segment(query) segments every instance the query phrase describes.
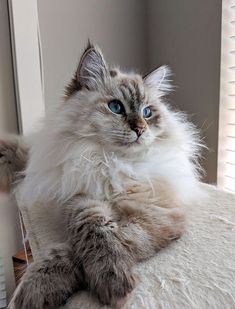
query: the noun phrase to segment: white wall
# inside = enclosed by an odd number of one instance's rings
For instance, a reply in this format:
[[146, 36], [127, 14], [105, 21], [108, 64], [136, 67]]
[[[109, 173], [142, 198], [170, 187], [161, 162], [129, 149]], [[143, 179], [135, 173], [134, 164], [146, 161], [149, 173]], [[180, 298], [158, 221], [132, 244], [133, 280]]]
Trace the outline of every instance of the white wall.
[[181, 109], [192, 115], [192, 119], [198, 127], [202, 129], [202, 135], [205, 136], [205, 141], [210, 150], [204, 153], [205, 159], [203, 163], [207, 171], [207, 181], [216, 182], [217, 158], [218, 126], [220, 71], [221, 22], [221, 0], [148, 0], [148, 20], [149, 26], [148, 39], [149, 47], [148, 52], [149, 64], [149, 68], [152, 69], [162, 64], [169, 64], [172, 68], [175, 75], [174, 80], [177, 87], [172, 97], [173, 103]]
[[64, 86], [71, 78], [76, 68], [80, 54], [83, 50], [88, 38], [95, 43], [100, 45], [108, 61], [125, 67], [138, 69], [145, 72], [147, 67], [147, 38], [146, 15], [147, 9], [145, 1], [135, 0], [120, 0], [116, 1], [104, 0], [71, 0], [67, 1], [63, 0], [38, 0], [39, 18], [39, 22], [41, 31], [43, 56], [44, 62], [45, 86], [45, 96], [46, 106], [51, 104], [60, 98], [63, 93]]
[[209, 174], [205, 180], [216, 183], [219, 98], [220, 43], [221, 0], [150, 0], [146, 1], [136, 0], [120, 0], [116, 1], [104, 0], [49, 0], [39, 0], [38, 2], [45, 75], [45, 91], [46, 107], [61, 98], [63, 87], [71, 77], [77, 63], [79, 55], [83, 49], [88, 37], [101, 46], [107, 59], [112, 63], [116, 63], [128, 68], [136, 68], [144, 73], [162, 64], [169, 64], [172, 68], [175, 75], [174, 79], [177, 87], [175, 92], [170, 99], [176, 106], [192, 115], [192, 119], [201, 130], [210, 151], [204, 153], [205, 158], [203, 164]]
[[[0, 134], [6, 132], [17, 133], [17, 126], [15, 104], [14, 89], [12, 67], [11, 50], [10, 41], [9, 24], [7, 4], [7, 0], [1, 0], [0, 3], [0, 74]], [[0, 194], [0, 254], [3, 255], [6, 278], [8, 297], [9, 297], [14, 288], [14, 280], [12, 264], [12, 255], [16, 253], [21, 244], [19, 224], [17, 213], [17, 208], [15, 204], [8, 195]]]

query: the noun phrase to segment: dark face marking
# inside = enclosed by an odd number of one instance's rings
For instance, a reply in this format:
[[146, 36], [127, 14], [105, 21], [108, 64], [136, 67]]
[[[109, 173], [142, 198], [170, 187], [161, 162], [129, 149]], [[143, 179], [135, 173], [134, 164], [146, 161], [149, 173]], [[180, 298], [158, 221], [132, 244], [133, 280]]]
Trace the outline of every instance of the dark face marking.
[[140, 117], [135, 114], [131, 113], [127, 118], [128, 123], [131, 129], [134, 130], [137, 128], [146, 128], [147, 124], [145, 120], [144, 121], [143, 117]]
[[[134, 130], [137, 128], [145, 128], [149, 125], [153, 125], [156, 127], [158, 127], [160, 123], [160, 115], [157, 107], [153, 105], [149, 106], [148, 104], [147, 97], [145, 94], [144, 88], [141, 83], [141, 80], [136, 80], [133, 78], [127, 79], [122, 80], [119, 86], [119, 89], [123, 98], [123, 102], [128, 105], [129, 111], [126, 116], [126, 120], [132, 130]], [[148, 106], [151, 110], [151, 117], [144, 119], [142, 113], [142, 109]]]
[[142, 105], [143, 105], [147, 102], [145, 102], [146, 98], [145, 97], [144, 88], [141, 89], [141, 84], [140, 86], [141, 81], [133, 79], [123, 79], [119, 87], [120, 90], [122, 94], [123, 98], [129, 105], [131, 111], [137, 113], [138, 113]]
[[151, 105], [150, 107], [152, 112], [152, 116], [148, 119], [147, 118], [147, 122], [149, 125], [153, 125], [157, 127], [159, 126], [161, 119], [161, 117], [159, 111], [156, 106]]
[[161, 119], [160, 114], [156, 114], [154, 115], [147, 121], [149, 125], [154, 125], [155, 127], [159, 127], [159, 125], [161, 121]]
[[129, 88], [124, 84], [121, 84], [119, 87], [120, 90], [122, 94], [123, 99], [127, 102], [131, 101], [130, 100], [131, 95], [130, 92]]
[[110, 70], [109, 72], [111, 77], [116, 77], [117, 75], [117, 71], [115, 70]]

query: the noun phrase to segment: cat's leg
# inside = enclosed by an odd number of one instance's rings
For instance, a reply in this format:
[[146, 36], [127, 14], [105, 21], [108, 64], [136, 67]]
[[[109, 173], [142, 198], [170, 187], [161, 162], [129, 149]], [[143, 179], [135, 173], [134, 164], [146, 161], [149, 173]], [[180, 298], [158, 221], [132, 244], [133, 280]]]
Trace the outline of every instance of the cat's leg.
[[66, 218], [68, 226], [68, 230], [69, 238], [75, 251], [77, 256], [81, 257], [85, 277], [87, 281], [88, 288], [97, 296], [101, 303], [118, 306], [132, 290], [135, 285], [135, 279], [131, 271], [133, 265], [133, 261], [132, 257], [127, 249], [127, 244], [121, 236], [116, 222], [114, 222], [109, 205], [107, 203], [78, 197], [71, 202], [67, 207]]
[[0, 138], [0, 191], [6, 192], [10, 191], [12, 185], [17, 178], [18, 173], [23, 171], [26, 165], [28, 157], [28, 150], [25, 144], [21, 141], [19, 137], [15, 136], [11, 136], [3, 139]]
[[32, 263], [28, 268], [14, 294], [8, 309], [48, 309], [57, 308], [62, 304], [77, 290], [82, 289], [84, 281], [82, 273], [79, 269], [79, 265], [74, 266], [72, 250], [65, 244], [61, 244], [55, 248], [51, 249], [47, 255], [39, 261]]
[[175, 206], [168, 206], [168, 208], [155, 205], [150, 205], [146, 203], [138, 205], [136, 201], [124, 201], [115, 206], [115, 208], [120, 217], [119, 226], [120, 224], [120, 233], [129, 245], [129, 250], [137, 262], [148, 258], [156, 254], [156, 252], [165, 247], [171, 242], [181, 236], [185, 228], [185, 214], [181, 207]]

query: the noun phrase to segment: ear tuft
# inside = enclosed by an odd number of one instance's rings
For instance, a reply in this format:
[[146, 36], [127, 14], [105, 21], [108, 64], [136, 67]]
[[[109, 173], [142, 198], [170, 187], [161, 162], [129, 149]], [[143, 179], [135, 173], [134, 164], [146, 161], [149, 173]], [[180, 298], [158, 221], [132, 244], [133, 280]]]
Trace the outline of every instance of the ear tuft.
[[170, 77], [172, 74], [171, 70], [167, 65], [163, 65], [149, 74], [144, 78], [144, 83], [151, 88], [152, 88], [159, 92], [159, 96], [162, 96], [167, 94], [171, 91], [173, 90], [173, 86], [171, 85], [171, 81]]
[[80, 59], [78, 67], [73, 77], [70, 82], [65, 88], [65, 98], [71, 96], [76, 92], [84, 88], [92, 90], [97, 89], [104, 81], [110, 74], [107, 66], [101, 51], [98, 46], [94, 46], [89, 39], [87, 45]]
[[108, 74], [108, 68], [105, 61], [102, 53], [98, 46], [97, 46], [92, 45], [88, 40], [88, 44], [80, 60], [79, 65], [77, 71], [77, 78], [78, 82], [81, 87], [82, 88], [86, 88], [90, 90], [98, 89], [96, 88], [100, 86], [99, 85], [103, 83]]

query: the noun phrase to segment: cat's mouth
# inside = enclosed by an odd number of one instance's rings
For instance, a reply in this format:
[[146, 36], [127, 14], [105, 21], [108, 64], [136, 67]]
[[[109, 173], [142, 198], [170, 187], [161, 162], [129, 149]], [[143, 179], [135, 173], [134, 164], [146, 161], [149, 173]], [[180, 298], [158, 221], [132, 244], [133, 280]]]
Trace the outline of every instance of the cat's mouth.
[[124, 146], [129, 146], [140, 145], [141, 144], [141, 140], [140, 137], [137, 137], [135, 140], [131, 141], [125, 141], [121, 144]]
[[136, 136], [135, 138], [129, 139], [115, 140], [115, 142], [114, 143], [122, 147], [129, 147], [134, 146], [138, 147], [142, 145], [144, 141], [145, 140], [141, 137], [143, 136]]

